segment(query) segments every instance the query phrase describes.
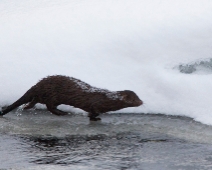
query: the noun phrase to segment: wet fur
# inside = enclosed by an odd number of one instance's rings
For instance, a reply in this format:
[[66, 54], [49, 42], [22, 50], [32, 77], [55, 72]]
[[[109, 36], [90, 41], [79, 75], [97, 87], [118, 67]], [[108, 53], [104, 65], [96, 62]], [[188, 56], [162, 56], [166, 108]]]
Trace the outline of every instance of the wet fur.
[[21, 105], [28, 103], [24, 109], [28, 109], [33, 108], [35, 104], [39, 103], [46, 104], [48, 110], [54, 114], [59, 116], [62, 115], [67, 115], [68, 113], [62, 111], [57, 109], [57, 105], [63, 104], [70, 105], [83, 110], [89, 113], [90, 120], [100, 120], [100, 118], [96, 118], [100, 113], [104, 113], [110, 111], [115, 111], [124, 108], [129, 107], [133, 107], [138, 106], [142, 104], [142, 102], [134, 92], [128, 90], [122, 91], [111, 91], [94, 87], [80, 80], [70, 77], [57, 75], [55, 76], [50, 76], [43, 79], [33, 86], [19, 99], [0, 113], [4, 115], [9, 112]]

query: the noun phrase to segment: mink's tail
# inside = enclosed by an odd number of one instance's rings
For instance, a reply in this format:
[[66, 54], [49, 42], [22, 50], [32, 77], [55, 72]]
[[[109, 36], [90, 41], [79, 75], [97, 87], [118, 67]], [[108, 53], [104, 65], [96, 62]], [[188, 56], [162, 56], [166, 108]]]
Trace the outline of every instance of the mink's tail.
[[12, 104], [10, 105], [5, 109], [1, 111], [0, 112], [0, 116], [3, 115], [4, 115], [16, 108], [22, 105], [23, 104], [27, 103], [33, 100], [33, 87], [29, 89], [22, 97]]

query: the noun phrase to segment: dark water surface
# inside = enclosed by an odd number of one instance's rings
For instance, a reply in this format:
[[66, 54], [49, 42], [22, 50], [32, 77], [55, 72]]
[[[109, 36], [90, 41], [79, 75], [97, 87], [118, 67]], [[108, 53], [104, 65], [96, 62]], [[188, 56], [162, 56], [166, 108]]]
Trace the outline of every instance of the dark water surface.
[[80, 169], [84, 170], [91, 169], [97, 170], [104, 169], [118, 169], [123, 170], [128, 169], [137, 170], [198, 170], [196, 169], [207, 170], [212, 169], [212, 127], [196, 122], [189, 118], [172, 116], [158, 115], [130, 114], [108, 114], [102, 115], [102, 121], [96, 122], [90, 122], [86, 116], [80, 115], [58, 117], [50, 114], [45, 111], [33, 111], [29, 112], [23, 112], [21, 116], [17, 116], [17, 113], [11, 113], [0, 119], [0, 169], [51, 169], [55, 170], [60, 169]]

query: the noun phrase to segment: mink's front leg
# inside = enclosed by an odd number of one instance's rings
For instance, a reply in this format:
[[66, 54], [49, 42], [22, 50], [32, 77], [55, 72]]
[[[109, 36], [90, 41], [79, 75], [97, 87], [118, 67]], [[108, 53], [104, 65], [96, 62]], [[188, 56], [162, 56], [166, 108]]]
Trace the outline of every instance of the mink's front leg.
[[90, 111], [88, 116], [90, 119], [90, 121], [96, 121], [101, 120], [101, 118], [97, 118], [95, 117], [99, 116], [100, 112], [98, 108], [99, 101], [95, 102], [94, 101], [90, 107]]
[[90, 112], [88, 116], [90, 119], [90, 121], [97, 121], [102, 119], [100, 118], [95, 118], [100, 114], [91, 113]]

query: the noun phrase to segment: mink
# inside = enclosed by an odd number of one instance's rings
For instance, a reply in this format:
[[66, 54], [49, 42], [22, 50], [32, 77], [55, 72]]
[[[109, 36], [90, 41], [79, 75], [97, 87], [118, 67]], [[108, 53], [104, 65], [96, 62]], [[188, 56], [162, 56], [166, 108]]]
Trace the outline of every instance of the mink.
[[54, 114], [59, 116], [63, 115], [67, 115], [68, 113], [57, 109], [57, 106], [63, 104], [72, 106], [76, 108], [79, 108], [87, 112], [88, 112], [88, 117], [93, 121], [102, 120], [96, 117], [100, 114], [111, 111], [114, 111], [129, 107], [136, 107], [141, 105], [144, 103], [139, 98], [134, 92], [129, 90], [117, 91], [110, 91], [106, 89], [97, 88], [90, 85], [78, 79], [71, 77], [59, 75], [55, 75], [46, 77], [41, 80], [36, 84], [29, 89], [22, 97], [12, 104], [5, 109], [0, 112], [0, 115], [4, 115], [16, 108], [24, 104], [26, 104], [23, 109], [29, 109], [34, 107], [38, 103], [45, 104], [50, 112]]

